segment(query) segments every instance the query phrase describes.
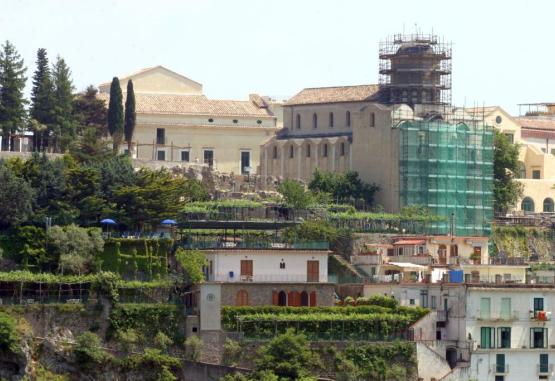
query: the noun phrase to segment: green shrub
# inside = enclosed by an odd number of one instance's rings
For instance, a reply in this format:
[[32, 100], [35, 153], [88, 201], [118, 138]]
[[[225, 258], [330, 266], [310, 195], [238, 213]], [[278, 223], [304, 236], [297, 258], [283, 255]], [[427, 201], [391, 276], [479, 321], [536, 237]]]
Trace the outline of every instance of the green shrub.
[[142, 303], [138, 304], [131, 303], [125, 304], [121, 303], [112, 309], [109, 319], [110, 324], [107, 336], [112, 337], [118, 332], [133, 329], [141, 337], [145, 337], [152, 338], [160, 331], [174, 340], [174, 342], [181, 339], [179, 331], [179, 323], [180, 316], [178, 306], [171, 304], [163, 304], [159, 303], [153, 304]]
[[185, 340], [184, 344], [185, 348], [185, 356], [188, 360], [195, 361], [199, 361], [202, 356], [203, 342], [198, 336], [194, 335]]
[[86, 368], [105, 363], [111, 360], [112, 356], [105, 352], [101, 345], [101, 341], [98, 335], [91, 332], [86, 332], [77, 337], [75, 348], [74, 349], [75, 356], [78, 364]]
[[137, 345], [140, 341], [139, 337], [134, 329], [130, 328], [129, 329], [118, 331], [116, 335], [116, 339], [122, 347], [123, 351], [127, 352], [131, 352], [135, 350]]
[[20, 336], [17, 330], [17, 323], [15, 318], [5, 313], [0, 312], [0, 350], [4, 351], [15, 352], [19, 352], [19, 348]]
[[163, 351], [166, 350], [169, 346], [173, 345], [173, 340], [165, 334], [163, 332], [159, 331], [154, 338], [154, 345], [158, 348]]
[[242, 348], [239, 342], [226, 338], [223, 347], [223, 361], [224, 365], [232, 366], [236, 366], [239, 362], [242, 352]]

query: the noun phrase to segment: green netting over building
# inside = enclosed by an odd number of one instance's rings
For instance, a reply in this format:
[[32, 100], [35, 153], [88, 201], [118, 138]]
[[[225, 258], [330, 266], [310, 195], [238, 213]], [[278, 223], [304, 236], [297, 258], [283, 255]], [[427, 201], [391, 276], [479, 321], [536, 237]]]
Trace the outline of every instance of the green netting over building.
[[493, 129], [480, 123], [465, 123], [451, 124], [444, 121], [407, 121], [400, 124], [400, 206], [420, 204], [428, 207], [433, 214], [445, 216], [447, 220], [435, 223], [430, 228], [430, 234], [448, 234], [452, 225], [456, 235], [467, 236], [482, 236], [490, 234], [493, 214]]

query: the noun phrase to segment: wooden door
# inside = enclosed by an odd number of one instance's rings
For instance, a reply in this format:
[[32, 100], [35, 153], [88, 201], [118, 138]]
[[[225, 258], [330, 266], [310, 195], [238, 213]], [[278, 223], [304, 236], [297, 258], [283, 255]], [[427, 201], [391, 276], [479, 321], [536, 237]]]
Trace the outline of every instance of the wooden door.
[[307, 282], [319, 282], [319, 261], [315, 260], [308, 260], [307, 263]]
[[251, 260], [241, 260], [240, 267], [240, 272], [241, 280], [246, 281], [252, 281], [253, 277], [253, 261]]

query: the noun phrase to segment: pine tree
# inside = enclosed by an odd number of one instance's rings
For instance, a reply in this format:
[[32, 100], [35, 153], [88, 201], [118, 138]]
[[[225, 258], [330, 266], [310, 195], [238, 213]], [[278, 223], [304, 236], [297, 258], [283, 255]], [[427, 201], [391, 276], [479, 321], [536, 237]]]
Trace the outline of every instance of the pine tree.
[[10, 146], [10, 150], [14, 150], [13, 134], [22, 131], [26, 113], [25, 107], [26, 101], [23, 96], [26, 79], [25, 75], [26, 69], [23, 61], [13, 45], [7, 40], [0, 51], [0, 128], [2, 135], [2, 150], [7, 150]]
[[52, 74], [54, 89], [54, 121], [55, 129], [54, 140], [55, 150], [58, 152], [65, 152], [72, 141], [74, 140], [76, 131], [76, 121], [73, 112], [73, 95], [74, 87], [71, 78], [71, 72], [64, 59], [59, 56], [53, 66], [52, 70]]
[[108, 111], [108, 129], [113, 140], [113, 147], [115, 152], [117, 153], [123, 137], [124, 121], [124, 117], [122, 99], [122, 93], [118, 77], [114, 77], [111, 84], [110, 91], [110, 97]]
[[48, 137], [52, 131], [52, 127], [54, 123], [54, 88], [49, 67], [46, 49], [40, 48], [37, 53], [37, 68], [33, 77], [33, 85], [31, 98], [32, 102], [31, 111], [31, 117], [36, 121], [30, 125], [41, 127], [34, 129], [34, 150], [37, 151], [43, 150], [48, 144]]
[[127, 90], [125, 108], [125, 125], [124, 127], [125, 139], [127, 142], [129, 155], [132, 156], [132, 141], [136, 123], [135, 98], [132, 80], [129, 80], [127, 84]]

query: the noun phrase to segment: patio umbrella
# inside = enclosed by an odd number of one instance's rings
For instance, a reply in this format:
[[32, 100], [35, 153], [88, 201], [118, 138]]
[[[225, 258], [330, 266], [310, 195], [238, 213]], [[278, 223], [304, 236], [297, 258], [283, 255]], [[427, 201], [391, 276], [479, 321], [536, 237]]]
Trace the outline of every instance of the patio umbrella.
[[162, 225], [175, 225], [178, 223], [175, 220], [171, 219], [166, 219], [161, 222]]
[[100, 221], [101, 224], [110, 225], [114, 225], [117, 223], [112, 219], [104, 219]]

